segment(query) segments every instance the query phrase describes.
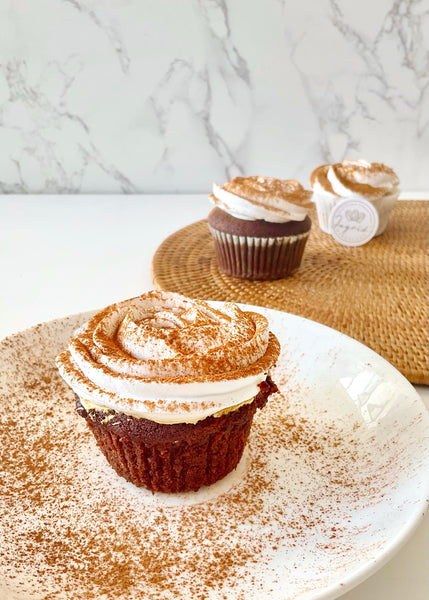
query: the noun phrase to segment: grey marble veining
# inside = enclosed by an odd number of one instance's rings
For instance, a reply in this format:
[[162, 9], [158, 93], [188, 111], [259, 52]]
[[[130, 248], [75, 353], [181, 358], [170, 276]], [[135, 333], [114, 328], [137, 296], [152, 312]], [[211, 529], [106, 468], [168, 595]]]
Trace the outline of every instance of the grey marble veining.
[[310, 172], [318, 164], [360, 157], [384, 162], [397, 170], [404, 191], [429, 191], [429, 0], [363, 0], [359, 4], [348, 0], [266, 0], [262, 2], [219, 0], [195, 0], [181, 3], [150, 0], [5, 0], [0, 6], [0, 193], [90, 193], [209, 192], [213, 181], [221, 182], [238, 174], [261, 174], [298, 179], [307, 186]]

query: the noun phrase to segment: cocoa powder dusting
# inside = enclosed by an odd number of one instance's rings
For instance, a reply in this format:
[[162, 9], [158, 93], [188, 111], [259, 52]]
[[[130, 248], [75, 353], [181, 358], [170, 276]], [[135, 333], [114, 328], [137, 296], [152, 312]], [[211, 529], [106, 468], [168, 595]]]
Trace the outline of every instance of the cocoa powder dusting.
[[102, 457], [84, 421], [75, 412], [73, 394], [58, 375], [53, 361], [77, 323], [70, 317], [21, 333], [0, 343], [0, 390], [2, 417], [0, 427], [0, 597], [3, 590], [20, 600], [107, 600], [160, 599], [273, 599], [297, 598], [310, 590], [333, 584], [349, 566], [370, 560], [383, 544], [382, 538], [364, 541], [366, 526], [355, 516], [362, 511], [374, 512], [398, 484], [398, 470], [412, 469], [410, 449], [398, 443], [397, 453], [386, 451], [387, 440], [346, 413], [332, 420], [332, 411], [319, 405], [325, 400], [300, 384], [289, 359], [285, 354], [271, 374], [280, 390], [255, 417], [249, 444], [247, 470], [223, 493], [198, 502], [200, 495], [187, 495], [179, 505], [169, 505], [165, 498], [132, 487], [117, 476]]

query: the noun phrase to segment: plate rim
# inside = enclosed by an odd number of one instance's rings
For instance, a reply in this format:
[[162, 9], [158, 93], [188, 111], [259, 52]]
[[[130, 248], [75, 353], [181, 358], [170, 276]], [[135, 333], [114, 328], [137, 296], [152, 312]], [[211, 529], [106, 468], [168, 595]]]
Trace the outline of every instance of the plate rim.
[[[310, 596], [305, 595], [305, 600], [335, 600], [367, 580], [389, 562], [409, 540], [416, 531], [429, 510], [429, 478], [428, 478], [424, 494], [422, 494], [420, 500], [416, 502], [411, 514], [396, 535], [392, 538], [387, 540], [383, 547], [374, 557], [367, 559], [364, 563], [336, 581], [319, 590], [312, 590]], [[255, 312], [272, 313], [297, 322], [304, 322], [305, 326], [328, 332], [332, 336], [347, 340], [348, 344], [356, 345], [380, 362], [387, 371], [391, 371], [395, 376], [400, 378], [419, 408], [420, 412], [424, 415], [426, 428], [429, 435], [429, 413], [420, 396], [411, 383], [401, 372], [378, 353], [361, 342], [334, 328], [302, 316], [272, 308], [244, 303], [234, 302], [243, 310], [250, 310]], [[103, 308], [97, 308], [72, 313], [44, 321], [35, 324], [7, 335], [0, 340], [0, 351], [5, 342], [9, 343], [16, 337], [38, 329], [70, 320], [82, 320], [81, 325]], [[205, 300], [214, 307], [225, 305], [224, 301]]]

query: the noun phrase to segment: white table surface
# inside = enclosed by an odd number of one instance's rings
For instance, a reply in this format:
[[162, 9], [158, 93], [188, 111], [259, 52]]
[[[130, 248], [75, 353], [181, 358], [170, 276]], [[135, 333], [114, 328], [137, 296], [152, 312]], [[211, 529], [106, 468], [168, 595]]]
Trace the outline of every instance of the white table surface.
[[[25, 195], [21, 196], [0, 196], [0, 339], [8, 335], [41, 322], [65, 315], [105, 306], [113, 302], [137, 295], [153, 287], [150, 272], [151, 259], [159, 244], [170, 234], [184, 226], [207, 216], [210, 205], [205, 195], [87, 196], [47, 196]], [[427, 600], [429, 593], [429, 519], [427, 514], [410, 539], [387, 564], [353, 590], [343, 595], [343, 600]], [[429, 404], [429, 389], [425, 386], [415, 386], [427, 408]]]

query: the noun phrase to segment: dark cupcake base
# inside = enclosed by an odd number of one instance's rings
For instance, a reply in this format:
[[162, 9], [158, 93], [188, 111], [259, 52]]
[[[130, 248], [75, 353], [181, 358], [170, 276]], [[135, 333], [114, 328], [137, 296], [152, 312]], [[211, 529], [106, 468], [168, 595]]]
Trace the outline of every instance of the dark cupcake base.
[[210, 485], [223, 478], [236, 467], [242, 455], [256, 410], [264, 406], [270, 394], [278, 390], [269, 377], [260, 386], [261, 390], [252, 402], [219, 417], [209, 417], [194, 424], [161, 424], [141, 418], [137, 418], [113, 411], [86, 410], [76, 396], [77, 412], [85, 418], [101, 450], [110, 464], [120, 476], [139, 487], [144, 487], [154, 491], [173, 493], [197, 490], [204, 485]]
[[213, 236], [215, 253], [217, 264], [220, 271], [230, 276], [252, 280], [264, 280], [269, 281], [288, 277], [300, 267], [311, 227], [311, 221], [308, 216], [301, 222], [277, 223], [268, 223], [264, 221], [245, 221], [233, 217], [215, 207], [209, 215], [208, 222], [210, 230]]

